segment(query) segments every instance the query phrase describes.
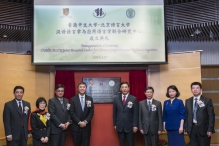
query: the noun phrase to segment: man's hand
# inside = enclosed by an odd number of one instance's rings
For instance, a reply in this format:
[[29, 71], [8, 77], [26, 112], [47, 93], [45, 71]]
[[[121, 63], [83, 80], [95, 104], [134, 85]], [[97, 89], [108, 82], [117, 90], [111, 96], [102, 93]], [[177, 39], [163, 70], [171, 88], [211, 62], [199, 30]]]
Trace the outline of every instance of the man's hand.
[[114, 126], [114, 127], [116, 131], [116, 126]]
[[8, 136], [7, 139], [7, 141], [12, 141], [12, 136]]
[[61, 126], [60, 126], [62, 129], [63, 130], [67, 129], [66, 128], [65, 124], [61, 124]]
[[69, 124], [69, 122], [65, 123], [66, 130], [68, 128]]
[[208, 137], [211, 137], [212, 133], [213, 132], [207, 132]]
[[144, 134], [144, 130], [140, 130], [141, 133]]
[[133, 127], [133, 132], [136, 133], [138, 129], [137, 127]]
[[158, 131], [158, 135], [162, 134], [161, 133], [161, 131]]
[[32, 134], [28, 134], [28, 138], [32, 137]]
[[86, 126], [86, 123], [83, 121], [79, 123], [80, 127], [82, 128]]

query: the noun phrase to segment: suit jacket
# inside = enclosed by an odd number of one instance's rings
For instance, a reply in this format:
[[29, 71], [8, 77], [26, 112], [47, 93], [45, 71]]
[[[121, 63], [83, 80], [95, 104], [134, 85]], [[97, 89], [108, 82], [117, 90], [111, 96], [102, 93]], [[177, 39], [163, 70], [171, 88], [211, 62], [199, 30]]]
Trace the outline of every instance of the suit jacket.
[[[59, 97], [55, 97], [51, 99], [49, 99], [48, 108], [48, 110], [51, 116], [50, 121], [51, 119], [50, 128], [51, 126], [51, 131], [50, 129], [51, 134], [59, 134], [63, 131], [59, 126], [60, 124], [64, 124], [68, 122], [70, 123], [70, 117], [68, 109], [67, 110], [68, 99], [67, 99], [63, 97], [63, 100], [64, 108], [63, 108], [61, 103], [59, 99], [57, 98]], [[67, 130], [64, 131], [67, 132]]]
[[[116, 125], [116, 129], [118, 132], [122, 132], [123, 129], [126, 133], [134, 132], [133, 131], [133, 127], [138, 127], [138, 103], [137, 98], [129, 94], [124, 105], [122, 103], [122, 95], [120, 94], [114, 98], [113, 109], [113, 122], [115, 127]], [[131, 108], [130, 107], [126, 107], [128, 106], [128, 102], [132, 102], [133, 104]]]
[[[81, 103], [80, 100], [79, 95], [75, 95], [77, 96], [72, 97], [70, 101], [71, 105], [70, 110], [70, 114], [72, 121], [72, 131], [80, 131], [78, 130], [83, 129], [85, 131], [91, 131], [91, 120], [94, 114], [94, 106], [92, 97], [85, 95], [85, 98], [84, 111], [82, 111]], [[85, 127], [83, 128], [82, 128], [77, 124], [81, 121], [85, 121], [86, 119], [87, 123]], [[86, 103], [89, 101], [91, 101], [91, 105], [90, 106]]]
[[168, 100], [165, 101], [163, 107], [164, 105], [163, 114], [163, 120], [166, 124], [165, 125], [165, 129], [168, 130], [178, 130], [180, 126], [180, 123], [182, 119], [185, 119], [185, 108], [182, 100], [175, 98], [172, 103], [172, 104], [171, 106], [171, 102], [172, 101]]
[[147, 134], [149, 132], [153, 134], [158, 134], [158, 131], [162, 131], [163, 130], [162, 125], [163, 125], [162, 120], [162, 109], [161, 102], [158, 101], [154, 99], [152, 101], [152, 105], [154, 105], [156, 106], [156, 110], [152, 111], [154, 110], [149, 111], [148, 109], [147, 98], [139, 103], [139, 128], [140, 130], [144, 130], [144, 134]]
[[[198, 128], [198, 132], [199, 130], [200, 135], [205, 136], [207, 135], [207, 132], [211, 132], [214, 133], [215, 131], [214, 129], [215, 119], [214, 106], [213, 108], [212, 100], [201, 95], [200, 98], [200, 100], [206, 105], [203, 107], [196, 107], [198, 108], [196, 113]], [[185, 104], [186, 112], [186, 131], [190, 136], [193, 122], [193, 97], [187, 99]]]
[[[22, 128], [22, 122], [23, 122], [25, 137], [27, 141], [28, 135], [28, 120], [31, 109], [30, 104], [29, 102], [22, 100], [23, 108], [23, 112], [24, 113], [20, 114], [16, 100], [15, 99], [10, 101], [6, 103], [5, 104], [3, 114], [3, 119], [5, 131], [5, 135], [8, 136], [8, 135], [12, 135], [12, 139], [14, 140], [18, 140], [20, 139], [20, 135]], [[28, 107], [29, 109], [26, 115], [25, 111], [25, 107]]]
[[32, 133], [33, 137], [34, 137], [39, 140], [43, 137], [48, 137], [49, 139], [50, 133], [50, 120], [47, 120], [46, 125], [44, 125], [42, 121], [41, 122], [39, 115], [38, 117], [37, 113], [32, 113], [31, 116], [31, 121]]

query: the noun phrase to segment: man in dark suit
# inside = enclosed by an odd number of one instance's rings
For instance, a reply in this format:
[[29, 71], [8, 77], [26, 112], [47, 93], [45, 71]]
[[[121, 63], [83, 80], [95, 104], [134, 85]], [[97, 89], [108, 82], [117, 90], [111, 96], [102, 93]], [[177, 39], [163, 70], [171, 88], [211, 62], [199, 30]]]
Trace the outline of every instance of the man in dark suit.
[[24, 88], [21, 86], [16, 86], [14, 89], [14, 93], [15, 99], [12, 100], [6, 103], [5, 104], [3, 114], [3, 119], [5, 131], [5, 133], [7, 141], [7, 146], [26, 146], [28, 137], [31, 137], [31, 133], [32, 132], [28, 131], [28, 120], [31, 109], [30, 107], [30, 103], [26, 101], [22, 100], [22, 99], [24, 92]]
[[139, 129], [142, 134], [144, 134], [145, 144], [145, 146], [158, 146], [158, 138], [161, 133], [162, 129], [162, 109], [161, 102], [154, 99], [153, 100], [154, 89], [150, 86], [145, 89], [145, 94], [147, 98], [139, 103]]
[[114, 98], [113, 109], [113, 118], [114, 128], [117, 130], [120, 143], [120, 146], [126, 146], [126, 139], [128, 143], [128, 146], [133, 146], [135, 145], [134, 138], [134, 133], [136, 133], [138, 125], [138, 103], [137, 98], [129, 94], [129, 83], [127, 82], [122, 82], [120, 85], [120, 90], [122, 94], [119, 95]]
[[186, 110], [186, 131], [189, 136], [190, 140], [190, 145], [193, 146], [210, 146], [211, 135], [215, 132], [214, 128], [215, 120], [214, 108], [212, 102], [212, 100], [201, 95], [202, 87], [201, 83], [197, 82], [193, 82], [191, 85], [191, 90], [194, 96], [186, 100], [185, 106]]
[[89, 146], [90, 144], [91, 125], [91, 120], [93, 116], [94, 112], [94, 108], [93, 101], [92, 97], [89, 96], [85, 94], [87, 86], [86, 87], [86, 83], [82, 82], [80, 82], [77, 87], [78, 89], [79, 94], [71, 98], [70, 102], [71, 104], [70, 111], [70, 115], [72, 119], [72, 133], [74, 146], [81, 146], [83, 143], [83, 146]]
[[65, 146], [66, 137], [67, 131], [67, 129], [70, 123], [70, 118], [68, 110], [69, 110], [69, 104], [68, 99], [67, 99], [63, 97], [64, 93], [64, 85], [60, 84], [58, 84], [55, 88], [55, 92], [56, 96], [53, 98], [49, 100], [48, 106], [48, 110], [51, 115], [51, 121], [50, 126], [51, 128], [49, 141], [51, 146]]

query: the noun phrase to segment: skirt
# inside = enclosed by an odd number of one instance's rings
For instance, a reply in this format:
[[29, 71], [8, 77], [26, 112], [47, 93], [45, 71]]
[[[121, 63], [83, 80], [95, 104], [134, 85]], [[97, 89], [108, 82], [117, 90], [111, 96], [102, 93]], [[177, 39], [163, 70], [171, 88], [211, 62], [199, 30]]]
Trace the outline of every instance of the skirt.
[[179, 135], [179, 130], [167, 130], [168, 140], [168, 146], [185, 146], [184, 133], [180, 134]]

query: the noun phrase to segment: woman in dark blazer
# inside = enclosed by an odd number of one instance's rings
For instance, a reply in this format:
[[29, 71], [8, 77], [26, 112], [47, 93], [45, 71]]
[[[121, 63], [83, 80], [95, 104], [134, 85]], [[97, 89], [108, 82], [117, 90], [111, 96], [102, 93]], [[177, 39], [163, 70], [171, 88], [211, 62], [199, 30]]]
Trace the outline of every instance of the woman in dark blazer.
[[39, 97], [36, 102], [36, 110], [31, 113], [30, 119], [30, 123], [29, 130], [33, 129], [32, 130], [33, 140], [33, 146], [48, 146], [49, 137], [50, 133], [50, 115], [45, 109], [47, 105], [45, 98], [41, 97]]
[[164, 101], [163, 107], [164, 105], [163, 112], [163, 127], [165, 132], [167, 132], [168, 138], [168, 146], [185, 146], [183, 128], [185, 116], [185, 108], [182, 100], [176, 98], [179, 97], [180, 93], [175, 85], [172, 85], [168, 87], [167, 90], [166, 96], [171, 99]]

